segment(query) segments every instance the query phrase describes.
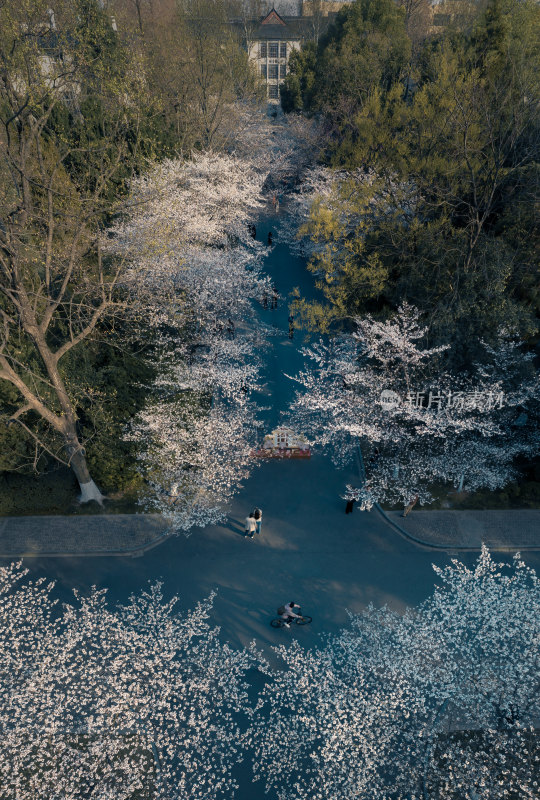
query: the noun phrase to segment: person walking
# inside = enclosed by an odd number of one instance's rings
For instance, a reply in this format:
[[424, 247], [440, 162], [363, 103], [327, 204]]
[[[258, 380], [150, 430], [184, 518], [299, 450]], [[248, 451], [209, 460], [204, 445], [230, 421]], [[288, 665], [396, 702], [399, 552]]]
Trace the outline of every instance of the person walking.
[[268, 234], [267, 241], [268, 246], [271, 247], [272, 245], [272, 233], [271, 230]]
[[247, 538], [253, 539], [256, 528], [256, 521], [254, 517], [254, 513], [252, 512], [245, 518], [245, 534]]
[[262, 517], [262, 512], [259, 508], [255, 508], [254, 512], [254, 517], [256, 524], [256, 533], [259, 534], [261, 533]]
[[277, 288], [274, 283], [272, 287], [271, 308], [272, 310], [277, 309], [278, 305], [278, 299], [279, 295], [277, 289]]
[[292, 314], [288, 317], [289, 328], [288, 337], [289, 339], [293, 339], [294, 333], [294, 318]]
[[418, 493], [409, 503], [404, 509], [402, 516], [402, 517], [406, 517], [412, 510], [417, 503], [419, 499]]

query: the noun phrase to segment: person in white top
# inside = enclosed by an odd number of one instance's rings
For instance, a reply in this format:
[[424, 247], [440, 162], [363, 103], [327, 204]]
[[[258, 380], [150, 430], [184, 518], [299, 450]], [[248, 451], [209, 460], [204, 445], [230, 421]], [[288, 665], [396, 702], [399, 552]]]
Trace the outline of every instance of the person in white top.
[[291, 620], [295, 618], [300, 618], [301, 614], [294, 611], [295, 607], [299, 612], [301, 611], [301, 607], [293, 601], [291, 601], [284, 606], [284, 613], [280, 616], [285, 620], [284, 624], [288, 627], [290, 627]]
[[249, 538], [253, 538], [257, 526], [256, 522], [253, 511], [245, 520], [245, 535]]

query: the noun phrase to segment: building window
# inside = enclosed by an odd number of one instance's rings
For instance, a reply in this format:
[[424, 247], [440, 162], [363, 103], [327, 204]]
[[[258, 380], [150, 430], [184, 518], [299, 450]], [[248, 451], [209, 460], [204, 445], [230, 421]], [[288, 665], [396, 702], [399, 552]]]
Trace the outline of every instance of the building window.
[[265, 41], [264, 43], [260, 43], [260, 58], [266, 58], [267, 56], [267, 45]]
[[266, 79], [267, 77], [267, 65], [262, 63], [260, 68], [261, 70], [261, 76]]
[[268, 76], [270, 80], [276, 80], [278, 77], [278, 65], [276, 64], [269, 64]]
[[280, 58], [286, 58], [287, 56], [287, 44], [285, 43], [281, 43], [280, 46]]
[[284, 79], [286, 76], [286, 64], [280, 64], [279, 70], [280, 76], [279, 74], [280, 79]]
[[277, 42], [274, 42], [269, 44], [269, 57], [272, 58], [278, 58], [278, 48], [279, 46]]
[[278, 86], [276, 85], [270, 85], [268, 86], [269, 98], [274, 99], [278, 99]]

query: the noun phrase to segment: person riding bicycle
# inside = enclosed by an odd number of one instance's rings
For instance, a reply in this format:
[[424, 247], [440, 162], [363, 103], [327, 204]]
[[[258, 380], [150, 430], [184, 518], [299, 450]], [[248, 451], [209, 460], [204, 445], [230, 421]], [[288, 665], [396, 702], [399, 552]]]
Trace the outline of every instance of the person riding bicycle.
[[290, 627], [291, 621], [296, 618], [300, 618], [301, 614], [294, 611], [295, 607], [300, 613], [301, 607], [293, 601], [291, 601], [283, 607], [283, 613], [281, 614], [281, 618], [284, 619], [284, 624], [288, 627]]

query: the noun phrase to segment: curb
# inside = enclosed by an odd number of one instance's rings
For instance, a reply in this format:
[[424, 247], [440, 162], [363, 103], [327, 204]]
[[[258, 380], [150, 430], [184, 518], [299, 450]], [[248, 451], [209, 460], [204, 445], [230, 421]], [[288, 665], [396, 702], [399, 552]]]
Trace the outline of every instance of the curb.
[[[375, 504], [375, 508], [384, 519], [393, 529], [405, 538], [416, 544], [425, 548], [440, 551], [447, 551], [451, 550], [461, 552], [480, 552], [482, 545], [472, 546], [461, 545], [446, 543], [448, 544], [431, 543], [427, 541], [420, 539], [404, 529], [394, 520], [389, 517], [379, 504]], [[512, 545], [488, 545], [490, 552], [536, 552], [540, 551], [540, 546], [532, 546], [528, 545], [524, 546]]]

